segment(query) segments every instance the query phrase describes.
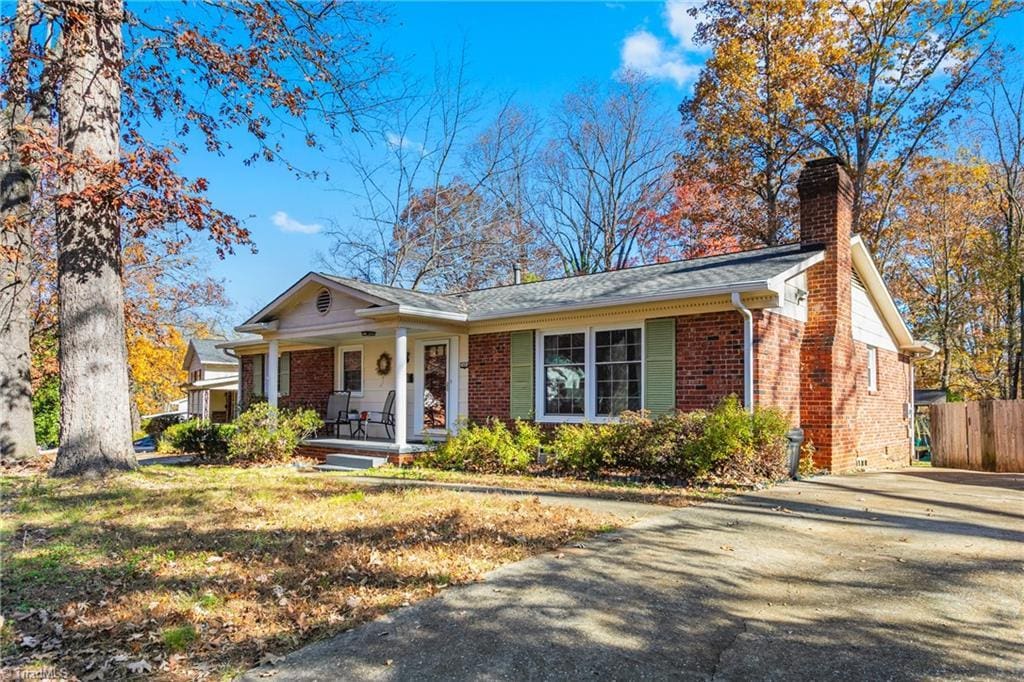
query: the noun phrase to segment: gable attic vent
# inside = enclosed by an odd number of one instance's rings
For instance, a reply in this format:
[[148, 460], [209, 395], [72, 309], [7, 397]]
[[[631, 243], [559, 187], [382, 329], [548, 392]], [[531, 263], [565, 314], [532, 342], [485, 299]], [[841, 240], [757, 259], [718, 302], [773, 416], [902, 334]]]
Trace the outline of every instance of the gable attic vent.
[[852, 281], [854, 285], [863, 290], [866, 290], [866, 287], [858, 272], [857, 272], [855, 268], [852, 272]]
[[317, 294], [315, 305], [317, 310], [321, 315], [325, 314], [330, 310], [332, 302], [332, 297], [331, 293], [328, 289], [324, 288]]

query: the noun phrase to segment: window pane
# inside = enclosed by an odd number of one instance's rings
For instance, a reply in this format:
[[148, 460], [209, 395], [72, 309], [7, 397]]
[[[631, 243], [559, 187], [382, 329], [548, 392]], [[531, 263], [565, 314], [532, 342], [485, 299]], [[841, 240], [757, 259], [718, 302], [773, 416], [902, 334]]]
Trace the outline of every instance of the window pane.
[[641, 409], [641, 360], [642, 356], [641, 329], [608, 330], [595, 333], [596, 391], [596, 414], [600, 416], [614, 416], [624, 411]]
[[584, 415], [585, 382], [583, 365], [561, 365], [545, 368], [545, 413], [560, 415]]
[[354, 392], [361, 392], [362, 388], [362, 355], [361, 351], [345, 351], [343, 354], [343, 389]]
[[585, 359], [585, 333], [573, 333], [571, 334], [544, 335], [544, 365], [583, 364]]

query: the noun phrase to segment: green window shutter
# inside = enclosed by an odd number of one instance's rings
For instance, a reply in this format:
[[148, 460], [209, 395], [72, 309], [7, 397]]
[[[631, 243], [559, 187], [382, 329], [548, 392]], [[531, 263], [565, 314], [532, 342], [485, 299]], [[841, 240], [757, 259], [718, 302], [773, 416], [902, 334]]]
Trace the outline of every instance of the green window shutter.
[[532, 330], [511, 332], [510, 337], [510, 416], [515, 419], [532, 419], [534, 412], [534, 334]]
[[279, 355], [278, 374], [278, 392], [279, 396], [288, 396], [290, 392], [290, 353], [286, 352]]
[[668, 414], [675, 410], [676, 360], [675, 355], [675, 326], [676, 322], [674, 318], [648, 319], [645, 324], [645, 408], [654, 416]]

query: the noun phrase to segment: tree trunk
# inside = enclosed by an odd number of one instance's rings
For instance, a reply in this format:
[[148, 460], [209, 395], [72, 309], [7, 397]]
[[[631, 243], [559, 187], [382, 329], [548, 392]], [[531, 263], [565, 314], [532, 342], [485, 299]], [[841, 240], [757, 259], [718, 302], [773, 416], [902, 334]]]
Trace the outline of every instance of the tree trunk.
[[60, 194], [57, 216], [61, 392], [61, 422], [60, 445], [53, 475], [98, 475], [114, 469], [131, 469], [137, 465], [132, 446], [129, 388], [120, 251], [120, 219], [115, 178], [119, 152], [120, 84], [123, 53], [122, 35], [123, 0], [80, 0], [68, 4], [64, 32], [65, 71], [58, 105], [60, 146], [75, 163], [70, 169], [66, 162], [59, 172]]
[[31, 331], [29, 285], [29, 264], [32, 257], [31, 226], [27, 215], [34, 182], [30, 173], [16, 161], [8, 164], [3, 173], [2, 207], [0, 211], [0, 223], [7, 226], [0, 231], [0, 453], [4, 458], [25, 459], [37, 456], [32, 406], [30, 337]]
[[25, 141], [24, 127], [28, 122], [28, 87], [27, 50], [32, 18], [31, 4], [23, 0], [18, 4], [12, 29], [11, 57], [7, 72], [9, 86], [3, 124], [3, 150], [5, 161], [0, 182], [0, 457], [22, 459], [38, 456], [32, 408], [30, 335], [31, 331], [29, 286], [30, 282], [29, 265], [33, 256], [30, 211], [37, 176], [23, 163], [21, 148]]

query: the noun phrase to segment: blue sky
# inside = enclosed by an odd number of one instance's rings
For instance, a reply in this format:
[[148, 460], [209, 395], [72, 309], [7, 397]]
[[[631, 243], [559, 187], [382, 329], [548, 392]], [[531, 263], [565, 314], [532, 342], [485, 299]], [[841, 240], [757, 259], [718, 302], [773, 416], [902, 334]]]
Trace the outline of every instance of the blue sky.
[[[438, 54], [457, 52], [465, 44], [470, 79], [496, 98], [511, 95], [519, 103], [545, 113], [581, 81], [611, 79], [624, 63], [645, 71], [658, 80], [660, 102], [671, 113], [686, 94], [705, 56], [688, 41], [693, 27], [682, 11], [691, 0], [669, 2], [501, 2], [404, 2], [392, 6], [392, 20], [381, 33], [387, 49], [405, 62], [412, 71], [428, 78]], [[235, 325], [316, 265], [316, 253], [329, 247], [329, 240], [317, 229], [332, 221], [350, 221], [354, 205], [343, 191], [353, 180], [343, 165], [326, 163], [330, 181], [298, 180], [282, 167], [266, 164], [247, 167], [240, 162], [241, 153], [216, 158], [194, 145], [181, 167], [186, 175], [207, 177], [211, 196], [218, 206], [244, 220], [260, 252], [254, 255], [242, 250], [222, 261], [209, 256], [209, 273], [222, 280], [232, 304], [224, 317]], [[999, 27], [1000, 36], [1005, 42], [1024, 43], [1024, 20], [1016, 16]], [[289, 146], [298, 155], [309, 154], [300, 138]]]

